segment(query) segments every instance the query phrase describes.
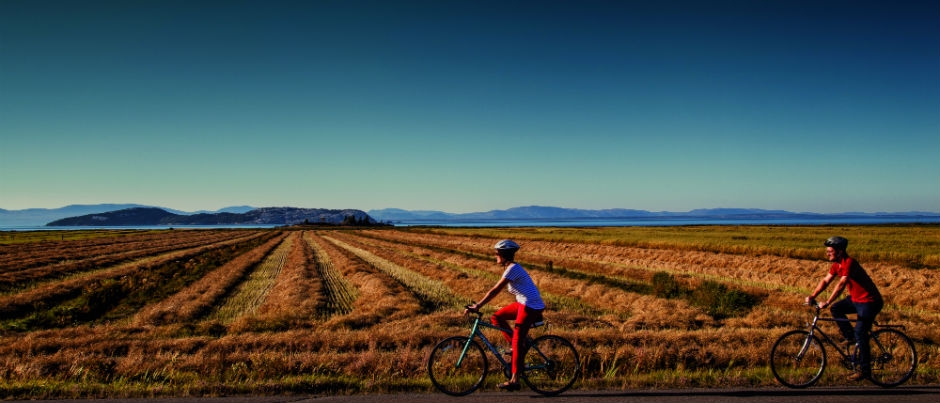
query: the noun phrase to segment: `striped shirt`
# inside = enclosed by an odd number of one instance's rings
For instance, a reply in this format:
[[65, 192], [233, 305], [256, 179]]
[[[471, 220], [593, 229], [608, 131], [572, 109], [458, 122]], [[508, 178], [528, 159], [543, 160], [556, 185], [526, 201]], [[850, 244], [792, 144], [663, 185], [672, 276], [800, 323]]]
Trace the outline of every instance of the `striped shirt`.
[[545, 305], [541, 298], [540, 293], [538, 289], [529, 275], [521, 265], [513, 262], [505, 271], [502, 277], [509, 280], [508, 291], [516, 297], [516, 301], [524, 305], [529, 308], [538, 310], [545, 309]]

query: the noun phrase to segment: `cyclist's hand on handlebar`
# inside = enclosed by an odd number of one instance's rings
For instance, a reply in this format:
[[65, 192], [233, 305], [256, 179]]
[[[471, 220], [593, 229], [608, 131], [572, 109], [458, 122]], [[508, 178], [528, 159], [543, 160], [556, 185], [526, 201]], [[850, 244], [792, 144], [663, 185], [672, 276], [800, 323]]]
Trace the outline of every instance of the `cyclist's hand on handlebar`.
[[821, 303], [816, 301], [813, 297], [807, 297], [805, 301], [805, 305], [806, 305], [820, 309], [821, 309], [827, 304], [824, 302]]
[[467, 315], [471, 313], [479, 313], [479, 307], [475, 304], [471, 304], [473, 305], [467, 305], [465, 306], [464, 315]]

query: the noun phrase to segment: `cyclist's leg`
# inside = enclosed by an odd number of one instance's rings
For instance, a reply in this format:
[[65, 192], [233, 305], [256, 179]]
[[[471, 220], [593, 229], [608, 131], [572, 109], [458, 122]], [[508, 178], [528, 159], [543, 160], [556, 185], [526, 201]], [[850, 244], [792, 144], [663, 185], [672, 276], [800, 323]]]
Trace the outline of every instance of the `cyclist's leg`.
[[859, 303], [855, 304], [857, 312], [858, 319], [854, 330], [856, 339], [858, 342], [858, 368], [861, 373], [867, 377], [871, 375], [871, 364], [870, 331], [877, 315], [881, 310], [884, 302]]
[[849, 297], [847, 297], [831, 305], [830, 310], [833, 318], [841, 320], [836, 322], [843, 337], [848, 341], [855, 340], [857, 343], [858, 339], [855, 336], [855, 331], [851, 323], [847, 321], [847, 315], [857, 313], [855, 303], [854, 305]]
[[[493, 314], [491, 318], [491, 323], [496, 326], [506, 329], [511, 329], [508, 321], [517, 319], [519, 310], [524, 306], [518, 302], [514, 302], [500, 309]], [[508, 344], [512, 345], [513, 337], [512, 333], [508, 332], [502, 332]]]
[[523, 360], [526, 346], [523, 346], [527, 337], [528, 331], [533, 324], [542, 320], [542, 314], [543, 310], [539, 310], [533, 309], [520, 305], [515, 322], [515, 329], [512, 340], [513, 350], [512, 360], [513, 364], [512, 371], [514, 375], [521, 371], [524, 363]]

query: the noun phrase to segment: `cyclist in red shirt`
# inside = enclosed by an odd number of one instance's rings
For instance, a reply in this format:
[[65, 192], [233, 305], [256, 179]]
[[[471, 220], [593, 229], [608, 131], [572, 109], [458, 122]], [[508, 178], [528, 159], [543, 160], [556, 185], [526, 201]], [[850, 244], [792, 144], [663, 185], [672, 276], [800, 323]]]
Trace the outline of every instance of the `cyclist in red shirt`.
[[[848, 239], [838, 236], [826, 240], [824, 244], [827, 248], [827, 257], [832, 264], [828, 274], [819, 284], [810, 296], [806, 298], [806, 303], [813, 303], [818, 295], [823, 292], [834, 279], [838, 278], [838, 282], [827, 300], [819, 303], [820, 309], [829, 306], [833, 317], [839, 319], [847, 319], [848, 314], [857, 314], [857, 319], [854, 330], [849, 322], [843, 321], [837, 322], [841, 332], [848, 343], [858, 343], [858, 371], [850, 376], [848, 380], [857, 381], [869, 378], [871, 374], [869, 334], [877, 314], [882, 310], [884, 303], [882, 296], [871, 278], [856, 260], [850, 257], [846, 251]], [[848, 288], [849, 296], [833, 304], [845, 288]]]

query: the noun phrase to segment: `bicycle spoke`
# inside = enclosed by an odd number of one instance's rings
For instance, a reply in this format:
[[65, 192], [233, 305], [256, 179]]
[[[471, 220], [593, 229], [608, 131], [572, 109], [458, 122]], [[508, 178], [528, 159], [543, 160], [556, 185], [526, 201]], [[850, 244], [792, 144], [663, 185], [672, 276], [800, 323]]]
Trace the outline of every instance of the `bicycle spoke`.
[[809, 335], [807, 331], [795, 330], [787, 333], [780, 337], [772, 348], [770, 360], [771, 369], [776, 379], [781, 383], [789, 387], [800, 388], [810, 386], [819, 380], [826, 366], [826, 356], [825, 351], [817, 339]]
[[913, 344], [906, 335], [894, 329], [881, 329], [872, 333], [871, 344], [871, 380], [878, 385], [885, 387], [891, 387], [899, 385], [907, 381], [915, 372], [917, 360], [916, 351]]
[[447, 395], [460, 396], [470, 394], [482, 385], [487, 373], [487, 362], [482, 348], [475, 342], [469, 341], [467, 337], [455, 336], [442, 341], [435, 346], [429, 357], [427, 367], [432, 384], [439, 390]]
[[559, 336], [546, 335], [535, 339], [527, 350], [524, 360], [525, 365], [523, 377], [531, 389], [541, 394], [548, 395], [556, 395], [563, 392], [572, 386], [575, 380], [580, 374], [580, 361], [576, 350], [570, 342]]

